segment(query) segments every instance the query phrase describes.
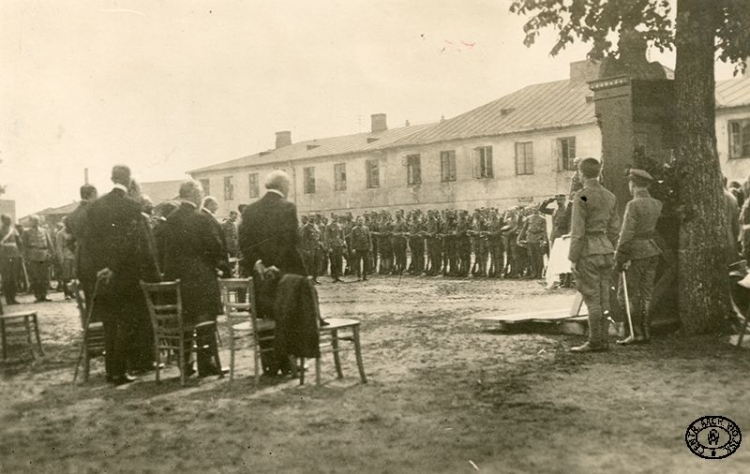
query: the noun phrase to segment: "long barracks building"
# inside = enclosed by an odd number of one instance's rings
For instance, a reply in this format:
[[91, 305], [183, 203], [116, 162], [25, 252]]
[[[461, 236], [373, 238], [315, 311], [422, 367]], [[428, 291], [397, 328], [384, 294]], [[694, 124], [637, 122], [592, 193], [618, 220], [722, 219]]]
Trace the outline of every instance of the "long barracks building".
[[[602, 156], [602, 134], [591, 84], [596, 81], [601, 85], [600, 64], [589, 61], [571, 63], [569, 79], [532, 85], [453, 118], [436, 123], [388, 129], [386, 114], [373, 114], [370, 132], [293, 143], [290, 132], [276, 132], [276, 148], [189, 172], [220, 204], [220, 214], [225, 215], [239, 205], [252, 202], [264, 194], [263, 184], [266, 174], [278, 168], [291, 175], [293, 183], [289, 199], [296, 203], [301, 212], [360, 212], [392, 208], [411, 209], [496, 207], [500, 209], [535, 202], [569, 189], [574, 157]], [[719, 156], [724, 174], [731, 179], [744, 179], [750, 172], [750, 76], [718, 82], [716, 91], [717, 107], [716, 121]], [[655, 156], [669, 155], [668, 145], [659, 140], [659, 133], [635, 129], [630, 139], [633, 146], [642, 146]], [[671, 79], [671, 71], [664, 69], [665, 79]]]

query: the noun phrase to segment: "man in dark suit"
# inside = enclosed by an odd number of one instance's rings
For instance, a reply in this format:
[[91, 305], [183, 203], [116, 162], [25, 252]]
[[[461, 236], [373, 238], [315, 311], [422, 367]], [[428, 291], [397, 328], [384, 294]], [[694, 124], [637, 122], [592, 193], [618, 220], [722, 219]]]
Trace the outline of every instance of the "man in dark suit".
[[[222, 313], [222, 307], [216, 269], [227, 259], [225, 248], [222, 243], [220, 226], [215, 226], [210, 215], [198, 209], [203, 199], [203, 190], [199, 181], [189, 180], [182, 183], [179, 191], [180, 207], [166, 219], [164, 272], [165, 280], [180, 280], [184, 322], [192, 325], [216, 320], [217, 315]], [[198, 372], [199, 376], [221, 375], [221, 369], [211, 358], [215, 351], [214, 327], [198, 328], [198, 339], [204, 342], [199, 345], [197, 357]], [[191, 375], [193, 371], [192, 366], [188, 364], [187, 375]], [[186, 351], [188, 358], [191, 351]]]
[[245, 274], [250, 274], [256, 263], [260, 260], [267, 267], [275, 266], [281, 273], [307, 274], [298, 250], [298, 223], [296, 205], [286, 200], [289, 191], [290, 181], [288, 175], [282, 171], [277, 170], [269, 174], [266, 180], [267, 193], [258, 201], [249, 205], [244, 209], [239, 230], [239, 245], [244, 258]]
[[203, 200], [201, 211], [210, 217], [210, 221], [214, 232], [220, 236], [222, 247], [222, 252], [223, 258], [218, 262], [217, 267], [220, 270], [222, 278], [232, 278], [232, 272], [229, 260], [228, 244], [226, 238], [223, 225], [216, 219], [215, 215], [218, 210], [218, 202], [213, 196], [206, 196]]
[[138, 280], [158, 281], [158, 272], [154, 255], [149, 255], [144, 244], [149, 237], [142, 235], [143, 227], [139, 225], [141, 218], [141, 204], [127, 193], [131, 182], [131, 172], [127, 166], [118, 165], [111, 170], [114, 190], [89, 204], [84, 221], [84, 240], [90, 260], [91, 270], [97, 277], [94, 305], [101, 311], [105, 336], [105, 363], [107, 380], [118, 386], [133, 381], [126, 374], [127, 365], [128, 339], [133, 334], [133, 326], [141, 313], [143, 297]]
[[[97, 189], [93, 186], [89, 184], [85, 184], [79, 189], [81, 200], [78, 207], [69, 215], [65, 221], [65, 225], [67, 232], [73, 236], [68, 242], [72, 247], [71, 249], [75, 254], [76, 277], [80, 282], [86, 302], [87, 309], [90, 303], [96, 278], [96, 273], [91, 269], [90, 258], [84, 239], [86, 218], [89, 206], [98, 196]], [[93, 320], [100, 321], [95, 313]]]
[[[253, 277], [258, 315], [262, 317], [275, 318], [274, 307], [277, 283], [281, 275], [288, 274], [307, 275], [298, 247], [299, 241], [297, 210], [294, 204], [286, 200], [289, 191], [290, 183], [288, 175], [282, 171], [277, 170], [267, 175], [265, 185], [267, 192], [262, 198], [244, 209], [238, 233], [240, 249], [243, 256], [243, 275]], [[278, 354], [274, 357], [264, 356], [263, 361], [263, 370], [265, 374], [274, 375], [279, 371], [290, 372], [293, 366], [284, 355]], [[273, 278], [269, 273], [278, 278]]]

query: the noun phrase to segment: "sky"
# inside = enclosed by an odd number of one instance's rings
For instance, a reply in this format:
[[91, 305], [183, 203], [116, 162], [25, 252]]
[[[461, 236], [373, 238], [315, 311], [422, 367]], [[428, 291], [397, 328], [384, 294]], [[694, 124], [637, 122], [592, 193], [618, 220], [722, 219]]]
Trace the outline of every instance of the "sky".
[[[8, 187], [3, 199], [15, 199], [18, 217], [75, 201], [87, 167], [91, 182], [103, 193], [110, 189], [109, 173], [113, 164], [129, 164], [139, 182], [185, 179], [187, 171], [273, 148], [276, 131], [290, 130], [294, 141], [342, 135], [369, 130], [371, 113], [386, 113], [389, 127], [433, 122], [463, 113], [530, 84], [568, 78], [569, 63], [586, 58], [587, 45], [573, 45], [554, 58], [548, 56], [555, 36], [547, 32], [531, 49], [523, 46], [523, 17], [508, 13], [509, 0], [314, 0], [239, 1], [141, 0], [72, 1], [46, 0], [3, 0], [0, 4], [0, 183]], [[651, 58], [673, 68], [675, 56], [651, 54]], [[724, 65], [717, 68], [717, 78], [731, 78], [732, 68]]]

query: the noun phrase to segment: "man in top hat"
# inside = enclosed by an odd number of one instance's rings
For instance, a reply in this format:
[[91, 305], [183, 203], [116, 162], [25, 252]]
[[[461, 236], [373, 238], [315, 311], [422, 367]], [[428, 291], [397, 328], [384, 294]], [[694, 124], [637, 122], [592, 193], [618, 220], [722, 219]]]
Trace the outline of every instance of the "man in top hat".
[[573, 201], [571, 231], [571, 244], [568, 258], [571, 262], [578, 290], [582, 295], [588, 309], [589, 335], [588, 340], [585, 344], [572, 348], [571, 352], [599, 352], [608, 350], [608, 326], [606, 315], [609, 311], [610, 276], [614, 265], [614, 245], [617, 241], [619, 225], [615, 195], [601, 185], [599, 178], [601, 170], [601, 163], [594, 158], [585, 158], [578, 165], [578, 173], [583, 181], [583, 188], [576, 192]]
[[[656, 242], [657, 235], [656, 226], [662, 210], [662, 203], [650, 196], [648, 189], [653, 181], [652, 175], [643, 170], [632, 168], [629, 172], [629, 188], [633, 199], [627, 203], [615, 256], [618, 271], [626, 271], [627, 285], [633, 329], [633, 333], [617, 343], [626, 344], [648, 341], [649, 337], [650, 311], [651, 298], [657, 266], [662, 252]], [[625, 304], [623, 287], [620, 287], [618, 298], [622, 306]]]

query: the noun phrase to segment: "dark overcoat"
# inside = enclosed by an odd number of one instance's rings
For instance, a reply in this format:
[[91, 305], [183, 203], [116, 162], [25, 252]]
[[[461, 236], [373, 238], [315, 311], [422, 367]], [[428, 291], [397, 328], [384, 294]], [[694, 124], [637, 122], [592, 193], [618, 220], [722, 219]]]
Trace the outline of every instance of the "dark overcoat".
[[298, 250], [299, 239], [297, 213], [295, 205], [276, 193], [268, 192], [260, 200], [247, 206], [242, 215], [242, 221], [239, 228], [239, 243], [244, 261], [245, 273], [249, 274], [257, 260], [261, 260], [266, 267], [275, 266], [283, 273], [306, 275], [305, 268]]
[[181, 283], [183, 314], [186, 323], [193, 324], [213, 320], [222, 310], [217, 274], [217, 268], [223, 257], [223, 250], [221, 238], [212, 224], [211, 217], [204, 213], [198, 212], [196, 208], [187, 203], [183, 204], [167, 218], [164, 231], [165, 244], [164, 267], [164, 278], [169, 281], [179, 279]]

